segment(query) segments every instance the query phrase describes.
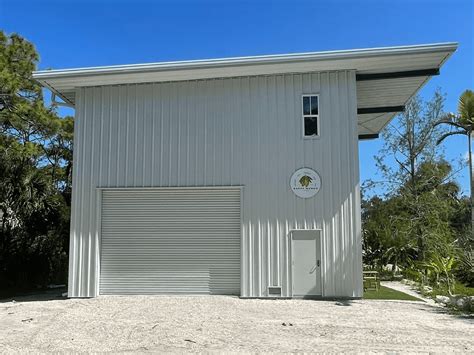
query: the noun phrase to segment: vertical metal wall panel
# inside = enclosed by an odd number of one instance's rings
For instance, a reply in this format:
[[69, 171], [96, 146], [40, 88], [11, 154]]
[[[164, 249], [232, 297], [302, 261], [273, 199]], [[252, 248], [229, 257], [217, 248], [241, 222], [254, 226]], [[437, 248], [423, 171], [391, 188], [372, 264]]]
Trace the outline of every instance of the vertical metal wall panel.
[[[98, 187], [162, 187], [243, 186], [242, 205], [242, 220], [241, 295], [245, 297], [266, 297], [268, 286], [282, 286], [282, 296], [291, 296], [291, 265], [288, 236], [291, 229], [322, 229], [323, 296], [361, 297], [362, 293], [361, 239], [355, 70], [317, 73], [264, 76], [87, 88], [77, 89], [75, 133], [74, 185], [71, 230], [69, 296], [87, 297], [98, 295], [100, 262], [100, 213], [97, 201]], [[322, 188], [312, 199], [300, 199], [293, 194], [289, 186], [290, 175], [299, 167], [311, 167], [321, 175]], [[302, 139], [301, 94], [319, 93], [321, 137], [316, 139]]]

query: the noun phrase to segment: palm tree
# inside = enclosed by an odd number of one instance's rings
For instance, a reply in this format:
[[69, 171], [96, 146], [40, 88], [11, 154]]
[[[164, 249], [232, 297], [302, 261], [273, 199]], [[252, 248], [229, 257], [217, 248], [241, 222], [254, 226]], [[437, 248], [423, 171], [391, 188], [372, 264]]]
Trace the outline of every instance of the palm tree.
[[471, 90], [466, 90], [460, 95], [458, 106], [457, 114], [451, 113], [448, 114], [435, 124], [435, 126], [442, 124], [447, 124], [456, 129], [444, 134], [438, 139], [437, 144], [439, 144], [448, 137], [455, 135], [466, 135], [468, 139], [468, 158], [470, 178], [471, 208], [471, 233], [474, 233], [474, 190], [473, 171], [472, 150], [471, 143], [474, 126], [474, 92]]

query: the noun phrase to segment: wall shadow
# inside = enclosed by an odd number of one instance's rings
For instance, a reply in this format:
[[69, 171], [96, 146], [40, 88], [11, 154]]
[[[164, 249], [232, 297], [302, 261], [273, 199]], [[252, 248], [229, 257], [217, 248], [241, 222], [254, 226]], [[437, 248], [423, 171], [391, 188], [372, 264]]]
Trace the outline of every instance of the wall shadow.
[[65, 287], [63, 288], [51, 289], [35, 291], [24, 293], [26, 292], [13, 293], [10, 296], [6, 297], [2, 295], [0, 299], [0, 303], [5, 303], [14, 301], [17, 302], [25, 302], [48, 301], [65, 300], [69, 299], [65, 296], [62, 296], [63, 293], [67, 292], [67, 288]]

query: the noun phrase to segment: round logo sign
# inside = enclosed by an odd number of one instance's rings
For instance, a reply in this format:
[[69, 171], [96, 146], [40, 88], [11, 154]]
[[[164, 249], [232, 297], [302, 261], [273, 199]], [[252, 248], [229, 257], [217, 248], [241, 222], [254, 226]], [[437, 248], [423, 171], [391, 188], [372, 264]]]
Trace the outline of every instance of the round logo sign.
[[300, 168], [293, 173], [290, 180], [290, 186], [295, 195], [301, 198], [310, 198], [317, 194], [321, 187], [321, 181], [320, 177], [317, 172], [312, 169], [308, 168]]

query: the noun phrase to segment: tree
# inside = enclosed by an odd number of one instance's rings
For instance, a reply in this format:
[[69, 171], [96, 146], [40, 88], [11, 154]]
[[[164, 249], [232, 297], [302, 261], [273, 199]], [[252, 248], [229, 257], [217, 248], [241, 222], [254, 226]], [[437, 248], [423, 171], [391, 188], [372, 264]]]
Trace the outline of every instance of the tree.
[[380, 268], [391, 263], [393, 272], [399, 267], [405, 268], [409, 266], [411, 261], [416, 257], [417, 251], [416, 245], [411, 238], [409, 226], [404, 221], [409, 217], [403, 208], [402, 201], [399, 197], [393, 196], [385, 200], [383, 200], [376, 195], [367, 201], [363, 200], [362, 204], [363, 236], [363, 255], [364, 263], [374, 268]]
[[[383, 181], [369, 181], [364, 188], [372, 188], [381, 184], [388, 190], [387, 197], [398, 195], [402, 202], [404, 213], [398, 216], [403, 219], [398, 224], [399, 228], [405, 229], [407, 225], [411, 230], [407, 232], [411, 238], [416, 238], [417, 258], [423, 260], [428, 249], [428, 240], [434, 236], [421, 221], [432, 222], [432, 227], [436, 229], [436, 220], [429, 217], [437, 212], [436, 203], [443, 201], [435, 201], [434, 197], [423, 193], [426, 189], [430, 190], [435, 176], [439, 176], [443, 167], [440, 151], [436, 143], [443, 133], [441, 127], [434, 125], [443, 114], [444, 95], [437, 89], [431, 100], [425, 102], [418, 96], [409, 101], [404, 112], [381, 133], [384, 140], [384, 146], [375, 158], [377, 167], [381, 174]], [[423, 167], [431, 171], [434, 175], [429, 177], [422, 171]], [[443, 177], [444, 181], [436, 181], [440, 185], [450, 178], [450, 174]], [[438, 162], [437, 164], [426, 165], [430, 162]]]
[[472, 234], [474, 234], [474, 187], [473, 174], [472, 151], [471, 142], [473, 130], [474, 118], [474, 92], [470, 90], [466, 90], [462, 94], [459, 99], [457, 114], [451, 113], [448, 114], [434, 124], [435, 127], [442, 124], [448, 125], [456, 130], [445, 133], [437, 139], [437, 144], [439, 144], [449, 137], [455, 135], [463, 135], [467, 136], [468, 142], [468, 161], [470, 177], [471, 207], [471, 226]]
[[404, 269], [413, 267], [415, 263], [428, 262], [431, 258], [439, 255], [443, 257], [452, 257], [454, 253], [455, 229], [452, 222], [457, 217], [460, 201], [459, 196], [459, 188], [454, 182], [445, 179], [451, 175], [451, 166], [445, 161], [425, 161], [419, 165], [414, 178], [416, 186], [412, 186], [411, 181], [407, 180], [405, 184], [395, 192], [389, 195], [384, 200], [376, 196], [362, 203], [364, 262], [370, 266], [380, 267], [391, 263], [394, 269], [399, 266]]
[[450, 126], [451, 130], [443, 135], [436, 141], [438, 145], [448, 137], [456, 135], [466, 135], [468, 143], [468, 162], [470, 181], [470, 204], [471, 212], [470, 231], [468, 238], [464, 238], [465, 235], [461, 233], [458, 242], [461, 252], [458, 258], [458, 274], [462, 280], [472, 285], [474, 281], [474, 252], [473, 248], [474, 244], [474, 179], [472, 155], [472, 139], [474, 119], [474, 92], [470, 90], [465, 90], [460, 96], [458, 104], [457, 113], [451, 113], [447, 114], [434, 125], [446, 125]]
[[41, 86], [30, 78], [39, 58], [33, 45], [17, 34], [7, 35], [0, 31], [0, 216], [1, 220], [0, 241], [0, 281], [2, 289], [23, 287], [27, 288], [56, 280], [65, 281], [67, 258], [72, 157], [72, 118], [59, 118], [54, 107], [45, 107]]
[[[423, 282], [428, 281], [434, 285], [445, 284], [451, 293], [454, 289], [454, 274], [459, 280], [471, 285], [474, 279], [472, 244], [472, 235], [468, 233], [471, 215], [468, 199], [460, 195], [460, 189], [453, 179], [455, 172], [449, 163], [444, 160], [438, 145], [446, 138], [455, 134], [465, 134], [470, 137], [472, 120], [462, 119], [460, 117], [472, 117], [471, 93], [464, 95], [460, 102], [458, 115], [444, 115], [443, 110], [443, 96], [437, 91], [431, 100], [425, 103], [418, 98], [408, 103], [406, 112], [383, 132], [385, 143], [375, 161], [384, 180], [365, 184], [365, 188], [375, 187], [379, 184], [383, 184], [389, 188], [382, 198], [376, 195], [362, 203], [364, 263], [380, 267], [389, 263], [409, 271]], [[459, 130], [446, 132], [442, 123], [453, 124]]]
[[443, 134], [442, 129], [435, 125], [442, 115], [445, 96], [437, 89], [431, 100], [425, 103], [418, 95], [407, 103], [405, 111], [382, 131], [382, 137], [384, 141], [384, 145], [377, 156], [375, 156], [376, 165], [381, 174], [382, 181], [368, 181], [365, 188], [371, 188], [382, 184], [391, 194], [397, 191], [403, 186], [411, 191], [417, 186], [416, 173], [419, 165], [424, 161], [434, 160], [439, 157], [439, 149], [436, 144], [437, 139]]

